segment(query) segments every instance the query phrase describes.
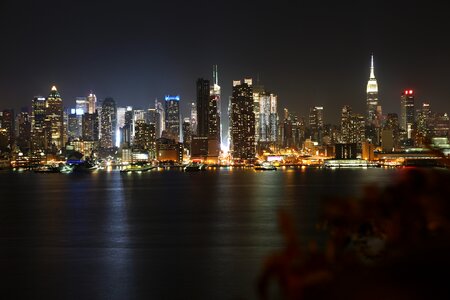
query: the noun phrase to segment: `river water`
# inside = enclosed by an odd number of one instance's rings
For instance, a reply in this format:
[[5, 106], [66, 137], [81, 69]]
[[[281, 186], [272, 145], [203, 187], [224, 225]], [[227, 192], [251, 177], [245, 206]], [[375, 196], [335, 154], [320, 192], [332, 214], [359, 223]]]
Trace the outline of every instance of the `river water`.
[[256, 283], [266, 257], [283, 246], [277, 223], [277, 211], [281, 208], [294, 215], [300, 240], [304, 242], [314, 239], [319, 241], [323, 238], [316, 228], [323, 198], [339, 196], [359, 196], [367, 184], [387, 185], [401, 171], [389, 169], [282, 169], [275, 171], [256, 171], [248, 169], [220, 169], [187, 174], [180, 171], [154, 171], [138, 174], [125, 174], [117, 172], [98, 172], [86, 174], [49, 174], [0, 172], [0, 266], [3, 273], [2, 285], [5, 291], [16, 298], [43, 299], [256, 299]]

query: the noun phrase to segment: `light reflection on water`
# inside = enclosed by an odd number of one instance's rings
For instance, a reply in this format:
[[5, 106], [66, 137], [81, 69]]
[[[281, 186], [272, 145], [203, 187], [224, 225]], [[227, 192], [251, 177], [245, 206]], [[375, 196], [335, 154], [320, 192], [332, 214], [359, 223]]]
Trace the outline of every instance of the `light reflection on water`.
[[360, 194], [364, 185], [374, 182], [382, 185], [388, 183], [397, 171], [380, 169], [352, 170], [286, 169], [275, 171], [259, 172], [234, 168], [194, 173], [185, 173], [177, 171], [152, 172], [137, 174], [122, 174], [118, 172], [98, 172], [94, 174], [0, 174], [0, 188], [6, 192], [0, 203], [1, 220], [0, 245], [16, 255], [1, 258], [1, 262], [11, 273], [11, 278], [30, 278], [24, 282], [33, 298], [57, 298], [62, 295], [75, 295], [79, 298], [142, 298], [159, 299], [163, 298], [228, 299], [238, 297], [254, 299], [255, 281], [264, 258], [281, 245], [276, 216], [278, 209], [283, 208], [294, 215], [301, 240], [321, 239], [315, 228], [323, 196], [354, 196]]

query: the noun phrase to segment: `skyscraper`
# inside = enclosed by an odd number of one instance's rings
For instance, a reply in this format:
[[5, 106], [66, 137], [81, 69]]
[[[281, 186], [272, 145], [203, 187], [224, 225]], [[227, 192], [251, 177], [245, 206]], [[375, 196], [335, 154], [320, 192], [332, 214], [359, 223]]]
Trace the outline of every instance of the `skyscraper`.
[[372, 53], [371, 57], [371, 61], [370, 74], [369, 79], [367, 85], [367, 99], [366, 103], [367, 107], [367, 125], [372, 125], [379, 128], [380, 117], [377, 112], [379, 104], [378, 95], [378, 86], [374, 71], [374, 58]]
[[20, 150], [24, 152], [29, 150], [31, 146], [31, 119], [28, 110], [26, 109], [27, 110], [23, 110], [18, 114], [17, 119], [18, 128], [17, 135], [17, 145], [20, 149]]
[[[218, 96], [214, 94], [214, 88], [211, 88], [211, 94], [210, 99], [208, 105], [208, 137], [211, 144], [215, 144], [214, 148], [220, 150], [221, 137], [220, 116], [220, 95]], [[219, 94], [220, 92], [220, 86], [219, 88]]]
[[432, 116], [430, 103], [423, 102], [421, 108], [417, 110], [416, 115], [416, 122], [414, 139], [417, 146], [424, 146], [428, 143], [432, 133], [432, 128], [431, 124]]
[[79, 117], [75, 112], [75, 110], [73, 110], [68, 116], [68, 131], [67, 129], [68, 138], [71, 140], [75, 139], [80, 137], [81, 129], [80, 123], [79, 121]]
[[50, 122], [51, 136], [51, 145], [56, 148], [53, 150], [61, 149], [64, 145], [64, 133], [63, 114], [63, 110], [62, 99], [56, 87], [53, 86], [49, 95], [47, 98], [47, 104], [46, 115]]
[[365, 139], [365, 117], [359, 114], [353, 113], [350, 106], [347, 105], [342, 108], [341, 119], [341, 142], [348, 144], [357, 144], [357, 149], [361, 150], [361, 145]]
[[96, 112], [92, 114], [86, 113], [82, 116], [82, 139], [85, 141], [98, 141], [99, 137], [99, 122], [98, 113]]
[[[180, 123], [180, 110], [179, 106], [180, 96], [174, 96], [166, 95], [165, 98], [165, 111], [166, 131], [167, 135], [176, 142], [180, 142], [180, 132], [181, 128]], [[209, 88], [208, 91], [209, 94]]]
[[117, 117], [117, 111], [115, 102], [113, 98], [106, 98], [102, 104], [102, 108], [100, 117], [101, 129], [100, 147], [104, 149], [109, 149], [113, 148], [116, 144]]
[[414, 95], [414, 91], [410, 89], [408, 90], [404, 90], [401, 95], [401, 117], [400, 128], [405, 131], [406, 131], [407, 134], [407, 138], [410, 139], [411, 137], [412, 132], [415, 120], [415, 116]]
[[5, 129], [6, 129], [7, 143], [10, 150], [12, 150], [15, 143], [15, 133], [14, 110], [10, 109], [6, 109], [4, 110], [3, 111], [2, 116], [0, 124], [1, 124], [0, 128]]
[[49, 127], [46, 110], [47, 110], [47, 102], [46, 98], [39, 96], [35, 96], [32, 101], [32, 143], [31, 147], [33, 151], [42, 151], [47, 150], [51, 141], [51, 131]]
[[197, 107], [195, 102], [194, 101], [191, 105], [190, 114], [191, 134], [196, 134], [197, 132], [197, 123], [198, 125], [197, 118]]
[[184, 146], [186, 149], [190, 149], [191, 142], [192, 136], [192, 130], [190, 120], [190, 118], [184, 118], [182, 126], [183, 136], [183, 142]]
[[133, 136], [134, 136], [133, 130], [134, 126], [133, 115], [133, 109], [131, 106], [127, 106], [126, 109], [124, 116], [124, 124], [122, 128], [121, 129], [121, 147], [126, 147], [126, 148], [131, 146]]
[[155, 107], [156, 121], [155, 125], [156, 129], [156, 138], [161, 138], [163, 132], [166, 128], [165, 111], [163, 104], [157, 100], [155, 100]]
[[259, 120], [257, 129], [259, 133], [259, 138], [258, 142], [271, 142], [275, 143], [277, 140], [278, 114], [277, 113], [277, 97], [275, 94], [263, 92], [259, 94], [259, 111], [258, 109], [259, 116]]
[[82, 114], [89, 112], [89, 103], [86, 97], [76, 97], [75, 101], [76, 103], [76, 109], [82, 111]]
[[222, 135], [221, 112], [221, 87], [219, 86], [218, 73], [218, 66], [214, 64], [213, 69], [213, 84], [210, 91], [211, 96], [210, 107], [211, 107], [210, 112], [210, 135], [217, 136], [219, 147], [222, 143]]
[[208, 137], [209, 133], [209, 129], [208, 125], [209, 125], [208, 119], [209, 113], [210, 91], [210, 84], [209, 80], [206, 80], [202, 78], [199, 78], [196, 85], [197, 89], [197, 106], [196, 104], [197, 110], [197, 135], [203, 137]]
[[233, 86], [231, 102], [230, 119], [230, 134], [231, 136], [230, 143], [231, 141], [230, 150], [234, 160], [251, 160], [255, 158], [255, 120], [252, 84], [252, 79], [245, 79], [244, 82], [239, 81], [233, 81]]
[[311, 138], [312, 140], [317, 142], [322, 145], [323, 125], [324, 127], [323, 114], [323, 107], [319, 106], [315, 106], [317, 107], [312, 107], [310, 110], [309, 119], [309, 123], [311, 134]]
[[96, 109], [96, 105], [97, 101], [96, 95], [91, 92], [88, 96], [87, 99], [88, 106], [88, 110], [87, 112], [91, 114], [95, 113]]
[[436, 137], [449, 137], [449, 128], [450, 126], [449, 117], [447, 113], [439, 113], [435, 115], [434, 126], [433, 135]]
[[145, 121], [141, 119], [136, 120], [135, 131], [135, 137], [133, 145], [133, 147], [140, 150], [149, 151], [154, 151], [155, 149], [156, 142], [155, 133], [155, 124], [153, 123], [151, 124], [145, 123]]

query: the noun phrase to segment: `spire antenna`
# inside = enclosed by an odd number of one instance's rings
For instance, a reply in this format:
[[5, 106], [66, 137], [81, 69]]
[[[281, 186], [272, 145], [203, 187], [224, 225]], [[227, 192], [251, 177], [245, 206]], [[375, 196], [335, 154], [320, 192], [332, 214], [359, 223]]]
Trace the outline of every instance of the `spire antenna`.
[[375, 78], [374, 71], [374, 56], [372, 51], [371, 56], [371, 60], [370, 75], [370, 79], [374, 79]]

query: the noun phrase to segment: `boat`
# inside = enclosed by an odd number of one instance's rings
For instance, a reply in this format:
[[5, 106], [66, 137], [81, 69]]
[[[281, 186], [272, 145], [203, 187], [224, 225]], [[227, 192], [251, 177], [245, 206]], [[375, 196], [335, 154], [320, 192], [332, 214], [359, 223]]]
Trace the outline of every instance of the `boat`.
[[95, 171], [98, 169], [97, 166], [89, 161], [81, 161], [77, 163], [69, 163], [69, 165], [72, 169], [73, 172], [90, 172]]
[[264, 162], [260, 165], [255, 165], [254, 169], [257, 170], [277, 170], [277, 169], [272, 163], [268, 162], [264, 161], [266, 162]]
[[61, 164], [59, 167], [60, 172], [66, 174], [72, 173], [74, 168], [72, 168], [74, 167], [67, 164]]
[[194, 162], [190, 163], [183, 168], [183, 171], [188, 172], [202, 171], [206, 170], [208, 166], [207, 165], [202, 163], [201, 163]]
[[149, 171], [155, 168], [156, 167], [146, 163], [132, 163], [123, 169], [119, 171], [123, 173], [136, 172], [142, 172]]
[[37, 173], [60, 173], [60, 170], [58, 166], [50, 165], [43, 165], [34, 169], [34, 172]]

